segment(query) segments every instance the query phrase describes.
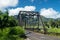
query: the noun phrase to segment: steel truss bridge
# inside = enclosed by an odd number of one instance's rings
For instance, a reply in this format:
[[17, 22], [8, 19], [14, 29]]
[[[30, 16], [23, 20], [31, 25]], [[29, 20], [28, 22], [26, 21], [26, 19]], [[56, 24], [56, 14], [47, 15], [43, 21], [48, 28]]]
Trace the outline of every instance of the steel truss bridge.
[[[44, 24], [42, 18], [43, 17], [41, 17], [39, 12], [29, 11], [20, 11], [18, 15], [19, 21], [19, 25], [25, 28], [25, 29], [32, 30], [40, 30], [40, 26], [42, 26], [45, 33], [45, 29]], [[31, 26], [32, 26], [32, 27], [31, 28]], [[35, 28], [35, 26], [36, 26], [36, 27]]]

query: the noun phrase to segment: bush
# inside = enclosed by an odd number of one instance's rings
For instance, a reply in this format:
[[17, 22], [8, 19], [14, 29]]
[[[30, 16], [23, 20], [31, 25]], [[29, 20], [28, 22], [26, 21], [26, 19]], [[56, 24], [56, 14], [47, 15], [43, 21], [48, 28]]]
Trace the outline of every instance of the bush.
[[16, 27], [11, 28], [11, 30], [9, 34], [12, 35], [18, 35], [22, 38], [26, 38], [24, 29], [18, 26]]
[[22, 28], [19, 26], [11, 28], [10, 33], [11, 35], [15, 34], [13, 35], [21, 35], [25, 33], [23, 28]]
[[[14, 27], [10, 28], [12, 27], [4, 28], [2, 31], [0, 28], [0, 40], [23, 40], [24, 37], [25, 35], [25, 33], [24, 29], [19, 26], [15, 26], [17, 27]], [[23, 37], [21, 37], [22, 35]], [[23, 35], [24, 35], [24, 36], [23, 36]]]

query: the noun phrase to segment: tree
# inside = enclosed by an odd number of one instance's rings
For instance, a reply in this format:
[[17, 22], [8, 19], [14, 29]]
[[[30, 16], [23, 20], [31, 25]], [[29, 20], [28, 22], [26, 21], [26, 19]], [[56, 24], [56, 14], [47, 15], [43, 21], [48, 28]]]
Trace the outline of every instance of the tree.
[[54, 28], [56, 25], [55, 21], [52, 19], [51, 18], [48, 22], [49, 26], [50, 26]]
[[8, 11], [7, 11], [4, 13], [0, 11], [0, 28], [11, 27], [16, 26], [18, 24], [14, 18], [13, 16], [8, 16]]
[[60, 20], [57, 19], [56, 22], [56, 27], [57, 29], [60, 25]]
[[15, 17], [10, 16], [8, 20], [8, 26], [12, 26], [10, 27], [17, 26], [18, 25], [18, 21], [15, 19], [13, 18]]

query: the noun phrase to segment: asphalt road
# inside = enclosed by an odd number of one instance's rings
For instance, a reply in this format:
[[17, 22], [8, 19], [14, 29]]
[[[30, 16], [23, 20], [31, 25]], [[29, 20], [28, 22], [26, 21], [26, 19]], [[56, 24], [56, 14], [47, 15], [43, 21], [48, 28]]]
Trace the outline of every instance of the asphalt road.
[[26, 33], [27, 37], [31, 40], [60, 40], [60, 38], [52, 36], [50, 36], [46, 35], [33, 32], [29, 31], [26, 31]]

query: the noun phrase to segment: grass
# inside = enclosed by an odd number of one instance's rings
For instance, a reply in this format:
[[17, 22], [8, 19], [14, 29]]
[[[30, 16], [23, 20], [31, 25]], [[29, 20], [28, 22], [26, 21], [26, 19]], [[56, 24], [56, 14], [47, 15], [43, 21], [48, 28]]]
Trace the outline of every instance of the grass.
[[48, 34], [48, 35], [60, 37], [60, 28], [50, 28], [47, 30]]
[[60, 33], [60, 28], [50, 28], [49, 27], [48, 32], [59, 33]]
[[0, 28], [0, 40], [24, 40], [25, 36], [25, 32], [23, 28], [19, 26], [15, 26], [17, 27], [10, 27], [2, 29], [2, 31]]

